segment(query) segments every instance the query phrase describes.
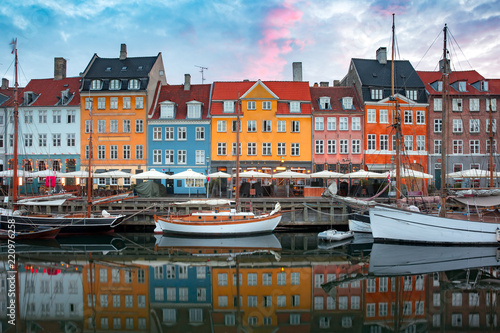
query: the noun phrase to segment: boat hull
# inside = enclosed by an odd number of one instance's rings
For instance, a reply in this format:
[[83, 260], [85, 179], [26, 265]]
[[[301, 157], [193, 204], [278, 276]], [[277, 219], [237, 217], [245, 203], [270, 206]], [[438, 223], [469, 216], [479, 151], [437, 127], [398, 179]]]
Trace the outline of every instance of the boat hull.
[[318, 235], [318, 239], [322, 241], [327, 241], [334, 242], [343, 240], [354, 237], [354, 233], [351, 231], [344, 232], [340, 232], [335, 230], [325, 230], [327, 231], [320, 232]]
[[10, 215], [0, 215], [0, 229], [8, 229], [9, 221], [14, 220], [16, 231], [28, 230], [34, 226], [61, 228], [60, 233], [84, 233], [107, 232], [111, 231], [123, 221], [125, 215], [114, 215], [107, 217], [92, 217], [88, 218], [84, 217], [50, 216], [49, 217], [28, 215], [24, 216]]
[[240, 219], [228, 219], [209, 221], [208, 219], [203, 221], [188, 221], [169, 216], [164, 217], [160, 216], [155, 216], [155, 220], [163, 231], [165, 233], [184, 235], [226, 236], [270, 233], [275, 229], [281, 220], [281, 214], [276, 214], [260, 217], [252, 217], [244, 220]]
[[470, 221], [451, 218], [445, 218], [396, 208], [381, 206], [376, 206], [370, 209], [370, 218], [373, 237], [375, 241], [384, 241], [418, 243], [453, 244], [500, 244], [497, 240], [497, 231], [500, 227], [500, 223]]
[[17, 231], [12, 234], [13, 239], [7, 230], [3, 230], [0, 233], [0, 240], [5, 240], [9, 239], [16, 240], [39, 239], [46, 239], [55, 238], [60, 231], [60, 228], [56, 228], [48, 227], [47, 228], [43, 227], [44, 228], [35, 228], [31, 230], [27, 230], [23, 232], [17, 232]]
[[361, 233], [372, 233], [371, 224], [368, 222], [358, 221], [360, 220], [349, 219], [348, 224], [349, 222], [349, 230], [354, 232]]

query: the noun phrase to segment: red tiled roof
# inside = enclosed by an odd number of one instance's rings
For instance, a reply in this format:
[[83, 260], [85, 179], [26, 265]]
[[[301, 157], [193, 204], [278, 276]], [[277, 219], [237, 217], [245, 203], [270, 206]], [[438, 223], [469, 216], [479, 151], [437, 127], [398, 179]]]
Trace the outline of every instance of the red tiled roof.
[[492, 94], [500, 94], [500, 79], [488, 79], [488, 85], [489, 93]]
[[[311, 95], [311, 99], [314, 112], [336, 112], [343, 111], [341, 112], [349, 111], [351, 112], [362, 111], [362, 109], [358, 102], [358, 97], [354, 88], [354, 87], [335, 86], [333, 87], [310, 87]], [[319, 97], [330, 97], [331, 110], [324, 110], [320, 109], [319, 104]], [[354, 109], [352, 110], [344, 110], [342, 104], [342, 97], [352, 97]]]
[[169, 101], [173, 102], [177, 104], [176, 116], [175, 119], [186, 119], [187, 111], [187, 106], [186, 102], [195, 101], [203, 103], [202, 110], [202, 119], [208, 119], [208, 114], [210, 99], [210, 94], [211, 84], [202, 84], [200, 85], [191, 85], [189, 90], [184, 90], [184, 85], [163, 85], [160, 90], [159, 95], [152, 110], [152, 115], [150, 119], [159, 119], [160, 115], [160, 102]]
[[58, 80], [52, 78], [46, 79], [32, 79], [24, 89], [19, 92], [19, 102], [22, 103], [24, 96], [24, 92], [33, 92], [39, 96], [36, 99], [30, 106], [53, 106], [57, 104], [61, 96], [61, 92], [69, 88], [71, 99], [67, 105], [70, 106], [76, 106], [80, 105], [80, 97], [79, 90], [81, 77], [72, 77]]
[[[467, 81], [467, 91], [461, 92], [455, 91], [452, 87], [450, 93], [460, 93], [460, 95], [471, 95], [484, 94], [488, 92], [476, 90], [471, 84], [481, 81], [485, 80], [484, 77], [474, 70], [468, 71], [455, 71], [450, 73], [449, 78], [449, 83], [452, 84], [458, 81]], [[431, 72], [427, 71], [417, 71], [417, 73], [423, 82], [429, 94], [441, 94], [441, 92], [433, 89], [431, 84], [437, 81], [441, 81], [442, 72], [436, 71]]]

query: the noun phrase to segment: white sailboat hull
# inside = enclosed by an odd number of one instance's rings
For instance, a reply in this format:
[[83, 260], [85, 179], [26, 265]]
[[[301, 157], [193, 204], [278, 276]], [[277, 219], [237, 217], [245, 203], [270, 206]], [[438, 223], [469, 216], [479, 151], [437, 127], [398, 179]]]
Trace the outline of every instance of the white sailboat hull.
[[372, 233], [371, 224], [367, 222], [363, 222], [358, 220], [351, 219], [350, 218], [348, 222], [349, 224], [349, 230], [354, 232], [361, 233]]
[[405, 210], [384, 206], [376, 206], [369, 209], [372, 232], [375, 240], [379, 240], [399, 242], [422, 243], [451, 244], [499, 244], [497, 237], [497, 230], [500, 230], [500, 223], [481, 222], [439, 217], [412, 211]]
[[227, 235], [243, 235], [265, 233], [270, 233], [275, 229], [281, 220], [281, 214], [277, 214], [255, 218], [250, 218], [246, 220], [216, 221], [202, 221], [198, 222], [188, 221], [186, 222], [177, 220], [174, 218], [166, 218], [157, 216], [156, 220], [163, 232], [168, 233], [190, 235], [204, 235], [208, 236]]

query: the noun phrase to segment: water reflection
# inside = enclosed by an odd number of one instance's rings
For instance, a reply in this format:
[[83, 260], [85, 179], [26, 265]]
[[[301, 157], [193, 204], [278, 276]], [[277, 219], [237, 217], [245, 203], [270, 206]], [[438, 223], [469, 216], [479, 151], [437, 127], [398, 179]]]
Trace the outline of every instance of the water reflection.
[[439, 247], [384, 244], [372, 244], [371, 240], [358, 237], [348, 243], [318, 243], [316, 234], [278, 234], [267, 236], [215, 239], [157, 236], [150, 234], [121, 234], [93, 237], [62, 237], [52, 241], [16, 243], [16, 254], [18, 261], [18, 286], [16, 295], [19, 308], [17, 327], [9, 326], [9, 285], [8, 249], [5, 243], [1, 244], [2, 265], [1, 269], [0, 304], [1, 331], [60, 332], [93, 332], [116, 331], [157, 332], [186, 331], [215, 332], [294, 331], [298, 332], [357, 331], [375, 332], [398, 331], [496, 330], [498, 313], [497, 295], [499, 291], [497, 247]]

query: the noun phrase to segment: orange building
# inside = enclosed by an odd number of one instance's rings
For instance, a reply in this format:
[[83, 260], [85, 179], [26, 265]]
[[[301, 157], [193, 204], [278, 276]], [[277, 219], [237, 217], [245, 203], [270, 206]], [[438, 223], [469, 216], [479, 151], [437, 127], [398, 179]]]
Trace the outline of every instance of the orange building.
[[[80, 89], [81, 101], [81, 164], [83, 169], [89, 165], [89, 138], [92, 130], [92, 165], [94, 171], [99, 172], [106, 170], [121, 170], [133, 173], [143, 172], [147, 167], [148, 136], [147, 129], [147, 113], [153, 101], [151, 97], [159, 85], [166, 84], [165, 73], [161, 53], [156, 56], [148, 57], [127, 57], [126, 44], [121, 44], [120, 58], [101, 58], [95, 54], [83, 73], [82, 84]], [[100, 178], [99, 185], [107, 185], [106, 180]]]
[[290, 331], [302, 331], [310, 329], [311, 287], [311, 267], [252, 267], [240, 264], [239, 271], [239, 288], [237, 288], [238, 275], [236, 268], [213, 268], [212, 272], [213, 276], [212, 282], [213, 290], [213, 319], [215, 332], [228, 332], [228, 326], [232, 326], [235, 333], [240, 321], [242, 327], [254, 329], [258, 327], [263, 332], [271, 332], [279, 327], [282, 332], [284, 327], [289, 327]]
[[236, 151], [236, 126], [237, 112], [239, 112], [241, 126], [239, 139], [240, 145], [240, 168], [245, 169], [253, 169], [270, 173], [287, 168], [306, 172], [311, 171], [312, 159], [311, 143], [312, 139], [311, 130], [312, 113], [310, 93], [308, 83], [299, 81], [288, 82], [282, 81], [259, 81], [225, 82], [214, 82], [211, 107], [211, 115], [212, 119], [211, 128], [212, 141], [211, 150], [211, 168], [218, 170], [230, 170], [235, 167]]
[[96, 264], [92, 263], [84, 266], [82, 280], [83, 278], [84, 317], [86, 321], [84, 325], [85, 330], [94, 331], [94, 329], [101, 330], [115, 330], [125, 331], [129, 330], [142, 331], [149, 330], [149, 306], [150, 302], [149, 295], [149, 266], [135, 265], [130, 267], [124, 266], [118, 266], [112, 267], [107, 264]]

